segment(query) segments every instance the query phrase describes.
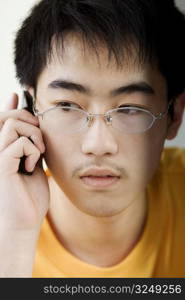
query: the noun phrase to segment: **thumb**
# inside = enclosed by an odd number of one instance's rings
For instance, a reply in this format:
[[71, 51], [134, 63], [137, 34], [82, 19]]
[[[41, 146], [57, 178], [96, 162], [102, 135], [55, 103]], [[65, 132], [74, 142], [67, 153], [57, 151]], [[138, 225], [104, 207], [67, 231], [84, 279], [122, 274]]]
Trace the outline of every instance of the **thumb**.
[[18, 96], [16, 93], [13, 93], [8, 100], [9, 101], [6, 101], [4, 108], [4, 110], [8, 110], [17, 109], [18, 105], [18, 99], [19, 101]]

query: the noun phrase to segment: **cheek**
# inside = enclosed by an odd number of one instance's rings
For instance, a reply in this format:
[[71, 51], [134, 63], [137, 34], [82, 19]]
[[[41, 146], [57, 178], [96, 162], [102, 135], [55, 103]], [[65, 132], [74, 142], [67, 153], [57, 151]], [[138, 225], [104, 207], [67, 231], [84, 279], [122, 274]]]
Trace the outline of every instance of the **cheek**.
[[46, 150], [44, 154], [44, 158], [48, 167], [51, 171], [51, 172], [57, 176], [61, 177], [62, 175], [63, 180], [67, 177], [70, 172], [70, 166], [72, 162], [74, 156], [74, 152], [76, 149], [76, 143], [75, 143], [73, 138], [65, 137], [67, 136], [55, 132], [55, 134], [52, 133], [47, 131], [42, 130], [44, 142], [46, 147]]
[[128, 171], [128, 176], [133, 179], [131, 180], [136, 186], [145, 187], [151, 179], [155, 172], [159, 164], [160, 159], [162, 150], [163, 150], [165, 138], [165, 132], [162, 130], [155, 130], [158, 128], [154, 128], [147, 132], [148, 133], [143, 133], [139, 135], [131, 136], [127, 139], [127, 143], [122, 144], [122, 152], [126, 154], [127, 159], [125, 161], [126, 167]]

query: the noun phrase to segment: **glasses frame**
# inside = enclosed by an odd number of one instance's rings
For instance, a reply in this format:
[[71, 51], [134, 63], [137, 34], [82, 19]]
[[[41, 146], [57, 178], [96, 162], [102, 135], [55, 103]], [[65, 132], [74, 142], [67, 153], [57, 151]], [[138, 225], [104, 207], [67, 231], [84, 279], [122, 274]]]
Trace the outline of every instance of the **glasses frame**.
[[[152, 117], [152, 121], [149, 127], [144, 130], [140, 131], [139, 130], [140, 133], [145, 132], [151, 128], [157, 120], [161, 120], [163, 117], [167, 115], [170, 107], [173, 102], [173, 98], [168, 104], [166, 111], [157, 113], [158, 114], [153, 114], [150, 110], [136, 106], [126, 106], [109, 110], [106, 113], [102, 114], [96, 114], [90, 113], [82, 109], [70, 107], [70, 109], [76, 110], [82, 112], [87, 116], [86, 121], [87, 126], [82, 127], [79, 131], [86, 127], [90, 127], [94, 119], [94, 117], [98, 117], [99, 116], [103, 117], [107, 125], [112, 125], [112, 118], [111, 113], [118, 110], [123, 109], [137, 109], [141, 111], [143, 111], [147, 113]], [[43, 112], [39, 112], [36, 108], [36, 100], [34, 97], [32, 107], [35, 116], [41, 116], [43, 121], [43, 115], [47, 112], [51, 110], [53, 110], [57, 108], [57, 105], [53, 106], [48, 109], [44, 110]], [[66, 108], [66, 106], [58, 106], [61, 108]], [[130, 132], [131, 134], [134, 133], [138, 133], [138, 132]], [[119, 130], [120, 129], [116, 128], [117, 129]], [[122, 130], [119, 131], [123, 132], [122, 131]]]

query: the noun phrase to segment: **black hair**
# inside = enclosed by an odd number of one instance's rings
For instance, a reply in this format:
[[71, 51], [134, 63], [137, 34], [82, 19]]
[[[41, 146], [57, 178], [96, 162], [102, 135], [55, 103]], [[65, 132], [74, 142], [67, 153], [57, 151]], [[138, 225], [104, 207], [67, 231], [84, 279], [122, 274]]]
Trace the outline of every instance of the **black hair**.
[[184, 91], [185, 87], [185, 76], [182, 75], [185, 69], [185, 20], [184, 16], [176, 7], [173, 0], [66, 0], [42, 0], [32, 8], [16, 35], [15, 42], [15, 61], [17, 77], [22, 85], [31, 86], [36, 88], [38, 77], [45, 66], [52, 52], [52, 40], [54, 36], [59, 43], [65, 39], [64, 35], [69, 32], [74, 32], [79, 33], [83, 40], [87, 43], [97, 52], [99, 40], [108, 48], [109, 57], [114, 56], [119, 67], [124, 60], [124, 53], [128, 52], [130, 45], [134, 46], [140, 63], [148, 61], [151, 62], [156, 60], [160, 71], [167, 81], [168, 93], [168, 99], [174, 99]]

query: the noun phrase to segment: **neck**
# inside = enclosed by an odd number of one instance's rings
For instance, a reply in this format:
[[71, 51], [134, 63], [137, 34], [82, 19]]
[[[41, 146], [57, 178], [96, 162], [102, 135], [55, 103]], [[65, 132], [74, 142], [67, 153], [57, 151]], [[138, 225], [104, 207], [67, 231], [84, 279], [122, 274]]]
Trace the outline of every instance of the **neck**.
[[109, 267], [118, 263], [128, 255], [137, 243], [143, 231], [147, 213], [146, 197], [145, 193], [138, 198], [133, 200], [130, 205], [117, 215], [109, 217], [94, 217], [86, 214], [76, 208], [59, 188], [56, 184], [53, 179], [50, 180], [51, 202], [48, 216], [52, 227], [63, 246], [72, 254], [85, 262], [101, 267]]

